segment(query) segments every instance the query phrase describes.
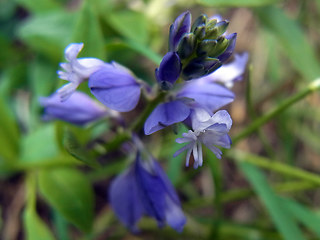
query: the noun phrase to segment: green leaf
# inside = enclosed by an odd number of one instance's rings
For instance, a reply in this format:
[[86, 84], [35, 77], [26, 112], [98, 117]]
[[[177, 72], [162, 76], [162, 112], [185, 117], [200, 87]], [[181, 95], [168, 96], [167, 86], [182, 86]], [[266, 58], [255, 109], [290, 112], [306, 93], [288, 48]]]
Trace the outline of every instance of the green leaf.
[[54, 124], [48, 124], [41, 127], [27, 135], [22, 138], [22, 150], [20, 160], [27, 162], [34, 162], [41, 161], [45, 159], [49, 159], [57, 157], [59, 154], [59, 150], [56, 142], [56, 138]]
[[149, 20], [141, 13], [128, 10], [122, 10], [124, 11], [119, 11], [111, 13], [107, 15], [105, 15], [106, 20], [109, 22], [111, 27], [120, 34], [125, 37], [131, 40], [144, 44], [148, 41], [149, 33], [148, 24]]
[[199, 3], [207, 6], [214, 7], [255, 7], [269, 5], [281, 2], [281, 0], [197, 0]]
[[24, 224], [24, 228], [26, 232], [26, 240], [53, 240], [55, 239], [48, 227], [37, 214], [33, 208], [27, 208], [24, 212], [23, 222]]
[[100, 165], [95, 158], [92, 157], [86, 150], [86, 149], [81, 146], [72, 132], [67, 130], [67, 131], [64, 132], [64, 136], [63, 141], [64, 146], [68, 153], [77, 159], [90, 166], [94, 168], [96, 168], [100, 166]]
[[90, 3], [90, 1], [86, 1], [83, 3], [82, 10], [78, 14], [76, 23], [72, 34], [72, 38], [73, 42], [84, 42], [84, 47], [80, 54], [87, 57], [94, 57], [98, 58], [105, 59], [104, 39], [99, 21], [93, 7]]
[[36, 211], [36, 179], [34, 175], [32, 174], [28, 174], [26, 178], [26, 206], [23, 217], [23, 221], [26, 238], [28, 240], [54, 240], [54, 238], [52, 234], [47, 226], [37, 214]]
[[314, 232], [320, 239], [320, 230], [319, 226], [320, 220], [320, 216], [316, 214], [306, 207], [290, 199], [285, 198], [281, 198], [281, 200], [286, 207], [295, 218], [302, 223], [308, 228]]
[[305, 239], [301, 231], [295, 221], [293, 221], [292, 217], [269, 185], [267, 180], [263, 174], [260, 169], [250, 164], [243, 162], [239, 162], [238, 166], [240, 167], [242, 171], [246, 176], [247, 180], [251, 183], [252, 187], [266, 207], [274, 223], [278, 229], [283, 235], [284, 239], [289, 240], [295, 239], [296, 240], [301, 240]]
[[0, 116], [1, 114], [0, 121], [0, 147], [0, 155], [3, 159], [4, 161], [9, 163], [12, 162], [17, 159], [17, 157], [19, 153], [19, 144], [20, 136], [18, 127], [14, 119], [14, 117], [12, 113], [2, 97], [0, 95]]
[[73, 169], [55, 169], [53, 170], [44, 170], [39, 172], [39, 188], [41, 193], [47, 202], [69, 221], [82, 230], [90, 233], [92, 226], [94, 211], [93, 213], [94, 197], [92, 188], [86, 177], [78, 171]]
[[15, 0], [18, 4], [23, 6], [25, 8], [34, 13], [38, 12], [51, 11], [54, 9], [57, 9], [62, 6], [59, 3], [59, 1], [51, 0]]
[[70, 12], [58, 11], [54, 11], [56, 12], [41, 13], [34, 15], [27, 20], [22, 24], [18, 30], [18, 36], [30, 46], [33, 50], [44, 54], [52, 60], [57, 62], [61, 59], [63, 54], [63, 50], [71, 41], [71, 34], [74, 27], [74, 14]]
[[29, 64], [29, 68], [30, 78], [29, 76], [30, 83], [35, 99], [39, 105], [38, 101], [38, 97], [42, 96], [46, 96], [50, 95], [57, 84], [57, 66], [54, 66], [45, 59], [39, 57], [33, 61]]
[[260, 19], [261, 25], [269, 29], [271, 33], [275, 36], [279, 43], [285, 51], [289, 59], [297, 70], [298, 70], [303, 77], [311, 81], [320, 76], [320, 65], [315, 55], [315, 51], [312, 47], [301, 28], [297, 22], [289, 18], [281, 9], [274, 7], [269, 7], [257, 8], [256, 11], [257, 15]]
[[137, 42], [129, 41], [113, 41], [106, 44], [107, 51], [108, 50], [113, 51], [117, 51], [118, 49], [116, 48], [128, 48], [133, 50], [142, 55], [146, 57], [152, 61], [156, 64], [159, 65], [162, 59], [162, 57], [158, 54], [149, 48]]

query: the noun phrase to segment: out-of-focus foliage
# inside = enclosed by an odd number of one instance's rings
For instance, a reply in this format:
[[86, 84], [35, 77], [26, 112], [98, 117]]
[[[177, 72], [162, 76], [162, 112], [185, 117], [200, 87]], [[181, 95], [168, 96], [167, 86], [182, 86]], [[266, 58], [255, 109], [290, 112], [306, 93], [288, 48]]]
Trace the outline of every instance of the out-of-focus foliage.
[[[225, 239], [278, 239], [295, 240], [320, 238], [319, 225], [320, 145], [320, 93], [306, 93], [300, 102], [279, 112], [244, 138], [237, 138], [239, 134], [295, 94], [304, 90], [309, 83], [320, 77], [320, 28], [320, 1], [310, 0], [199, 0], [195, 1], [143, 0], [130, 1], [100, 0], [73, 1], [61, 0], [2, 0], [0, 4], [0, 169], [1, 239], [27, 239], [31, 240], [60, 239]], [[106, 61], [114, 60], [131, 69], [137, 77], [149, 83], [155, 84], [154, 71], [167, 51], [169, 24], [182, 12], [188, 10], [196, 14], [205, 13], [209, 16], [219, 14], [230, 21], [230, 31], [238, 33], [236, 52], [250, 52], [250, 67], [243, 81], [235, 85], [236, 99], [229, 108], [233, 121], [232, 138], [238, 139], [218, 163], [212, 154], [205, 154], [204, 166], [196, 170], [184, 167], [184, 155], [173, 159], [172, 154], [180, 147], [174, 143], [175, 134], [170, 130], [149, 137], [146, 144], [150, 151], [160, 160], [180, 196], [188, 221], [184, 231], [180, 235], [168, 228], [158, 229], [154, 223], [147, 220], [140, 222], [141, 234], [133, 237], [113, 216], [107, 197], [107, 190], [113, 177], [121, 172], [126, 164], [125, 152], [114, 152], [111, 142], [121, 130], [112, 128], [112, 120], [98, 122], [82, 128], [58, 121], [49, 123], [42, 121], [42, 111], [38, 101], [39, 96], [48, 96], [62, 84], [56, 74], [60, 62], [64, 62], [64, 49], [70, 42], [83, 42], [85, 47], [80, 57], [96, 57]], [[134, 115], [124, 114], [126, 122], [132, 122]], [[79, 89], [90, 93], [85, 82]], [[176, 132], [183, 133], [179, 127]], [[139, 106], [137, 112], [145, 106]]]

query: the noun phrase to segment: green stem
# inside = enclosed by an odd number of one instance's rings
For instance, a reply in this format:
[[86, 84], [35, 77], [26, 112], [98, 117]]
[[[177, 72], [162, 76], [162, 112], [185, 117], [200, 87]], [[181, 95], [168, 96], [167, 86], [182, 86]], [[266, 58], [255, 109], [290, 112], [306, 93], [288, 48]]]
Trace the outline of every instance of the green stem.
[[166, 92], [160, 92], [153, 100], [149, 102], [149, 103], [145, 109], [140, 115], [138, 119], [134, 122], [133, 123], [129, 128], [132, 132], [136, 132], [140, 130], [143, 126], [146, 120], [151, 113], [157, 105], [161, 102], [162, 102], [166, 95]]
[[[300, 181], [294, 180], [296, 181], [291, 181], [272, 185], [272, 188], [278, 193], [298, 193], [298, 192], [312, 189], [319, 188], [318, 184], [311, 183], [308, 181]], [[221, 199], [222, 203], [224, 204], [241, 200], [256, 196], [254, 191], [252, 189], [248, 188], [244, 188], [240, 189], [235, 189], [227, 191], [222, 194]], [[193, 199], [187, 203], [183, 204], [183, 208], [186, 209], [200, 207], [202, 208], [211, 205], [213, 200], [212, 198], [206, 198], [201, 197]]]
[[34, 172], [31, 172], [26, 175], [26, 195], [27, 209], [32, 210], [30, 211], [35, 211], [36, 205], [36, 178]]
[[[214, 210], [214, 214], [212, 219], [212, 223], [210, 232], [209, 239], [214, 239], [218, 240], [220, 237], [220, 227], [223, 216], [222, 196], [222, 179], [221, 166], [219, 161], [220, 160], [215, 157], [211, 156], [209, 159], [208, 163], [211, 173], [214, 186], [214, 196], [212, 204], [213, 204]], [[208, 156], [213, 155], [211, 154], [207, 154]], [[207, 153], [209, 152], [208, 150]]]
[[315, 91], [319, 90], [320, 88], [320, 79], [316, 79], [308, 85], [309, 86], [291, 97], [285, 100], [276, 107], [261, 117], [257, 119], [235, 137], [233, 139], [233, 144], [235, 144], [249, 135], [257, 130], [258, 128], [266, 123], [277, 115], [278, 115], [295, 103], [304, 98]]
[[257, 166], [274, 171], [293, 177], [299, 178], [316, 184], [320, 185], [320, 178], [318, 175], [299, 169], [279, 162], [273, 161], [267, 158], [248, 153], [238, 150], [232, 150], [227, 153], [227, 156], [236, 160], [237, 161], [241, 161], [253, 164], [253, 165]]

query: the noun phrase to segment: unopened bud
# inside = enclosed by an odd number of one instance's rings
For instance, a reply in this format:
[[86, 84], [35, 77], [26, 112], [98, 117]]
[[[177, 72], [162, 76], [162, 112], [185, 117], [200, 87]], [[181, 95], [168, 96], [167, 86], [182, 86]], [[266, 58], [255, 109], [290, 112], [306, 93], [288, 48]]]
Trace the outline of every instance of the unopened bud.
[[195, 48], [196, 41], [195, 37], [193, 33], [189, 33], [189, 34], [184, 35], [182, 39], [180, 41], [178, 45], [178, 54], [181, 59], [184, 59], [189, 57], [193, 52]]
[[215, 24], [214, 27], [211, 27], [207, 26], [206, 32], [206, 36], [204, 36], [208, 39], [216, 39], [224, 33], [225, 33], [226, 30], [229, 24], [229, 22], [227, 21], [222, 21]]

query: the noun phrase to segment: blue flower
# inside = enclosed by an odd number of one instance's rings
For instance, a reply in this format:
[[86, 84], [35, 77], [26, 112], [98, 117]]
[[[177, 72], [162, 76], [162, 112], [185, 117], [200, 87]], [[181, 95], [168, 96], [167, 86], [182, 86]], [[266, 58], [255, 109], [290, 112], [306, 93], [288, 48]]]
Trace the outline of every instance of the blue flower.
[[159, 68], [156, 69], [155, 74], [158, 82], [163, 90], [169, 90], [175, 82], [179, 77], [181, 72], [181, 64], [180, 59], [177, 53], [173, 52], [168, 52], [164, 57], [161, 62]]
[[70, 82], [59, 89], [57, 91], [62, 101], [67, 100], [82, 82], [86, 80], [90, 75], [96, 71], [101, 67], [106, 64], [101, 60], [96, 58], [76, 58], [83, 47], [83, 43], [72, 43], [67, 46], [65, 50], [65, 57], [68, 62], [59, 64], [64, 71], [58, 71], [59, 78], [66, 80]]
[[83, 93], [79, 92], [74, 92], [68, 99], [63, 102], [61, 102], [59, 94], [54, 94], [49, 97], [41, 97], [39, 100], [40, 104], [44, 107], [44, 114], [43, 119], [48, 121], [57, 119], [78, 125], [85, 125], [89, 123], [97, 120], [103, 117], [109, 116], [116, 117], [118, 116], [116, 112], [105, 107], [99, 104], [93, 100], [87, 95]]
[[121, 222], [133, 232], [138, 232], [137, 224], [140, 218], [144, 215], [152, 217], [157, 221], [159, 227], [163, 227], [166, 223], [178, 232], [181, 232], [186, 222], [186, 219], [182, 211], [179, 199], [174, 189], [166, 175], [158, 163], [154, 159], [142, 160], [138, 152], [135, 162], [124, 172], [113, 181], [111, 185], [109, 194], [111, 205], [115, 213]]
[[170, 96], [169, 101], [159, 104], [148, 117], [144, 125], [144, 131], [147, 136], [170, 125], [181, 122], [188, 118], [191, 112], [194, 107], [201, 107], [209, 111], [213, 112], [226, 105], [232, 102], [234, 98], [234, 94], [228, 89], [216, 83], [212, 83], [207, 81], [196, 81], [192, 80], [184, 84], [181, 89], [174, 93], [174, 96]]
[[117, 111], [122, 112], [126, 112], [130, 111], [135, 108], [138, 103], [140, 96], [141, 90], [141, 86], [133, 75], [128, 69], [114, 62], [104, 66], [94, 73], [89, 77], [89, 86], [93, 95], [101, 102], [108, 107]]
[[190, 32], [191, 28], [191, 16], [190, 12], [186, 11], [177, 17], [173, 24], [170, 26], [169, 39], [169, 51], [173, 51], [171, 52], [177, 51], [177, 48], [180, 41], [182, 37], [186, 34]]
[[230, 148], [231, 140], [228, 134], [232, 124], [232, 120], [230, 116], [227, 111], [223, 110], [218, 111], [212, 117], [206, 110], [197, 108], [192, 111], [191, 115], [192, 129], [182, 135], [184, 137], [176, 139], [176, 143], [188, 143], [176, 152], [174, 156], [180, 155], [183, 151], [187, 151], [186, 160], [186, 166], [189, 166], [189, 160], [192, 152], [194, 159], [194, 168], [197, 168], [198, 166], [202, 166], [203, 162], [202, 148], [202, 144], [209, 148], [216, 156], [216, 157], [220, 159], [222, 154], [221, 150], [216, 146], [220, 146], [226, 148]]

